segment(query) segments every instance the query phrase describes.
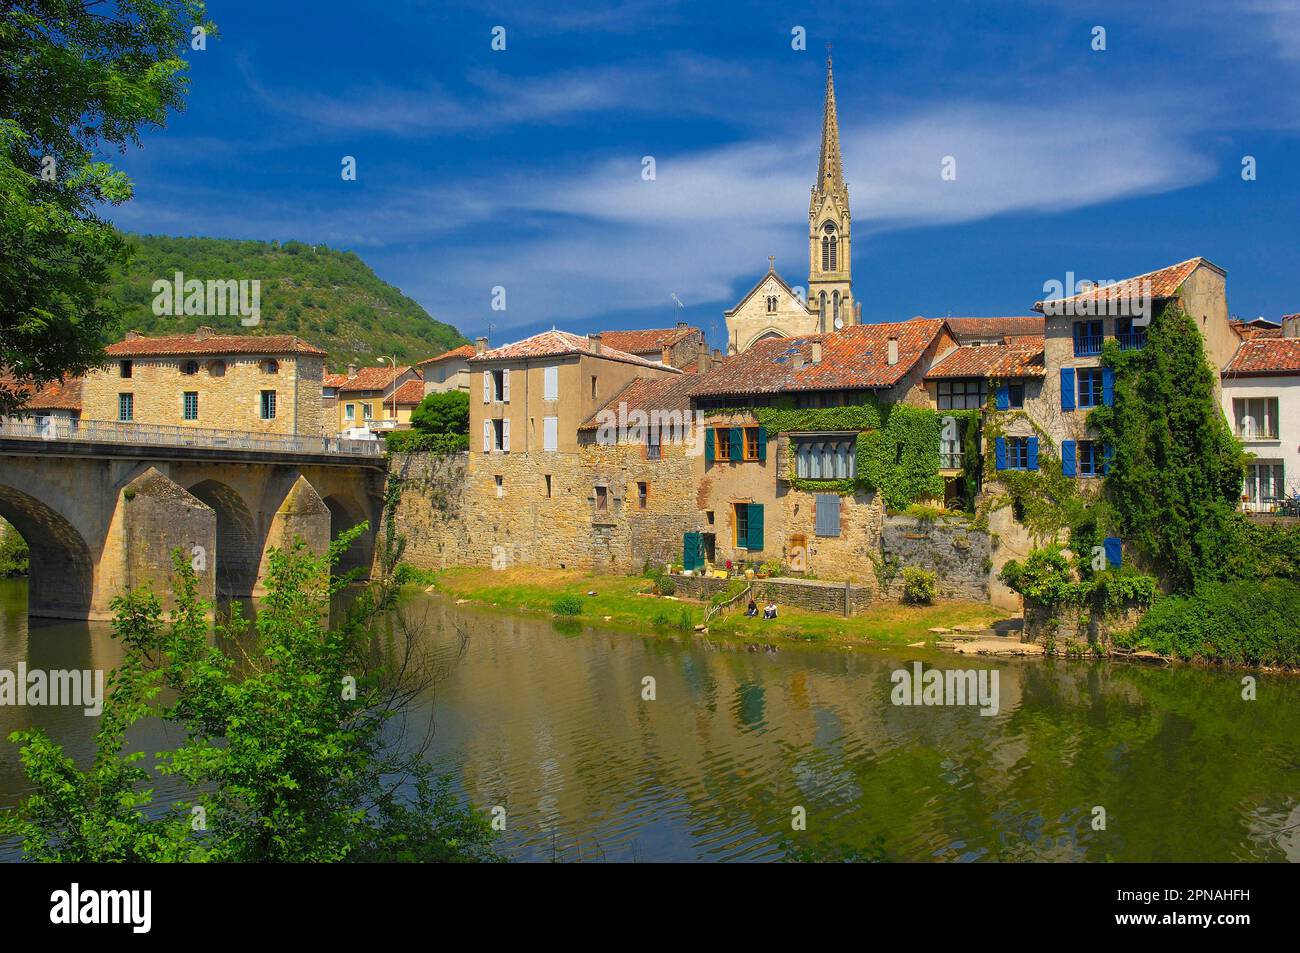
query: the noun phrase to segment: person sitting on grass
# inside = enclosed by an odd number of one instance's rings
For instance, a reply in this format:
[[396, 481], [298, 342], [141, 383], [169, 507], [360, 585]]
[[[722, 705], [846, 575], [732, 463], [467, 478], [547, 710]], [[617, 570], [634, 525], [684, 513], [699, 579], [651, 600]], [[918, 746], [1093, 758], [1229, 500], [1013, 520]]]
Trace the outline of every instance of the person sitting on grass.
[[775, 619], [777, 616], [777, 608], [774, 602], [770, 602], [765, 606], [763, 617], [765, 619]]
[[756, 617], [758, 614], [758, 609], [756, 603], [752, 597], [748, 604], [748, 606], [745, 615], [748, 617]]

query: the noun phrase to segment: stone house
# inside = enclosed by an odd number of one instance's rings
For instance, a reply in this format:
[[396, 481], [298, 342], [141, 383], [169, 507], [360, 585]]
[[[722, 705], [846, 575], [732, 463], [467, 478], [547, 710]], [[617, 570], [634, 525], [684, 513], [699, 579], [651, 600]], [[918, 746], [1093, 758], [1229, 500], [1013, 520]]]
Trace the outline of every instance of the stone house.
[[1242, 496], [1242, 508], [1256, 512], [1270, 512], [1278, 508], [1277, 499], [1300, 495], [1300, 314], [1285, 316], [1276, 337], [1270, 332], [1254, 333], [1242, 342], [1221, 373], [1223, 411], [1235, 434], [1254, 457], [1247, 467]]
[[474, 345], [466, 344], [419, 362], [416, 366], [422, 375], [425, 394], [455, 390], [470, 391], [471, 383], [469, 360], [475, 353]]
[[82, 383], [81, 419], [282, 434], [319, 435], [322, 431], [322, 383], [325, 351], [287, 334], [262, 336], [218, 334], [202, 326], [193, 333], [149, 338], [135, 331], [105, 349], [108, 365], [87, 374]]
[[707, 351], [702, 330], [679, 321], [675, 328], [661, 329], [644, 329], [625, 331], [606, 331], [601, 334], [603, 346], [623, 351], [653, 362], [657, 362], [683, 370], [697, 366], [701, 355]]

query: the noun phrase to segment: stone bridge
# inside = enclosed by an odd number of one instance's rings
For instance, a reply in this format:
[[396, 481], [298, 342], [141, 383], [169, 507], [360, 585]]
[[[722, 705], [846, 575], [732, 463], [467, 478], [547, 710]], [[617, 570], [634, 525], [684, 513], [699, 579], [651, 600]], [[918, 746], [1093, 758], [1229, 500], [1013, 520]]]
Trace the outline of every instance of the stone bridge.
[[339, 441], [293, 437], [240, 439], [167, 435], [156, 427], [152, 442], [138, 427], [118, 435], [102, 424], [73, 433], [35, 435], [11, 423], [0, 426], [0, 515], [18, 529], [30, 548], [29, 614], [38, 616], [99, 619], [111, 617], [110, 603], [119, 593], [148, 584], [168, 603], [173, 548], [196, 554], [202, 597], [218, 601], [259, 595], [270, 548], [288, 546], [297, 535], [319, 553], [342, 531], [367, 520], [371, 529], [352, 545], [340, 568], [370, 570], [382, 512], [386, 462], [374, 446], [341, 450]]

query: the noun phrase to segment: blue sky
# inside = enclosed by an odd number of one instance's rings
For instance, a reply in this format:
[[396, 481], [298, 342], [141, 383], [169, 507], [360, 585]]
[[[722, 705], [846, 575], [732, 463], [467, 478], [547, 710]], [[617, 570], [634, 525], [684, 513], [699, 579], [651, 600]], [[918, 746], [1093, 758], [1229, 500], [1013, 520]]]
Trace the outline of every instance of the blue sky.
[[[473, 338], [493, 323], [495, 343], [554, 325], [579, 332], [693, 321], [721, 345], [723, 312], [765, 272], [769, 254], [792, 285], [807, 280], [807, 201], [816, 170], [826, 43], [832, 41], [845, 167], [854, 218], [854, 288], [868, 322], [917, 316], [1025, 314], [1051, 278], [1119, 279], [1201, 254], [1228, 270], [1229, 308], [1246, 319], [1300, 311], [1300, 1], [1031, 3], [680, 4], [659, 0], [606, 3], [248, 3], [210, 3], [222, 36], [193, 54], [188, 108], [120, 160], [136, 184], [136, 198], [108, 215], [126, 229], [155, 233], [319, 242], [356, 251], [385, 279]], [[344, 155], [357, 158], [357, 181], [339, 176]], [[490, 310], [492, 287], [506, 288], [506, 311]], [[948, 154], [958, 162], [955, 182], [939, 176]], [[1246, 154], [1257, 160], [1257, 180], [1241, 179]], [[506, 29], [506, 50], [491, 50], [492, 28]], [[642, 180], [642, 156], [655, 157], [656, 179]], [[794, 27], [806, 29], [807, 51], [792, 50]], [[1106, 29], [1106, 51], [1092, 50], [1094, 26]]]

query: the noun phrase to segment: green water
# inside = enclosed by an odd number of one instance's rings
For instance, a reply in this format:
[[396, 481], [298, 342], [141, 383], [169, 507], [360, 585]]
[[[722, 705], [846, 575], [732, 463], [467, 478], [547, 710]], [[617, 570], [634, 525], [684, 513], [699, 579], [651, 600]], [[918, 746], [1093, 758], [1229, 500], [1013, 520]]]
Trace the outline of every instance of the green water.
[[[1300, 859], [1300, 678], [1259, 674], [1258, 701], [1242, 701], [1241, 673], [1092, 662], [965, 659], [922, 650], [783, 646], [777, 654], [601, 630], [559, 631], [547, 621], [485, 613], [420, 595], [406, 608], [423, 623], [423, 641], [448, 673], [423, 702], [436, 721], [430, 760], [477, 806], [506, 808], [505, 853], [521, 860], [752, 860], [865, 856], [900, 860], [1279, 861]], [[78, 668], [112, 666], [120, 655], [105, 624], [28, 622], [25, 583], [0, 579], [0, 667]], [[999, 672], [1000, 712], [989, 718], [968, 707], [894, 706], [890, 674], [918, 659], [928, 666], [990, 668]], [[0, 707], [0, 733], [39, 724], [84, 760], [96, 721], [78, 709]], [[11, 805], [25, 788], [12, 743], [0, 742], [0, 805]], [[150, 751], [169, 742], [165, 729], [151, 724], [139, 743]], [[644, 677], [655, 678], [656, 700], [642, 700]], [[806, 830], [791, 829], [796, 807], [806, 813]], [[1094, 807], [1105, 808], [1105, 830], [1094, 830]]]

